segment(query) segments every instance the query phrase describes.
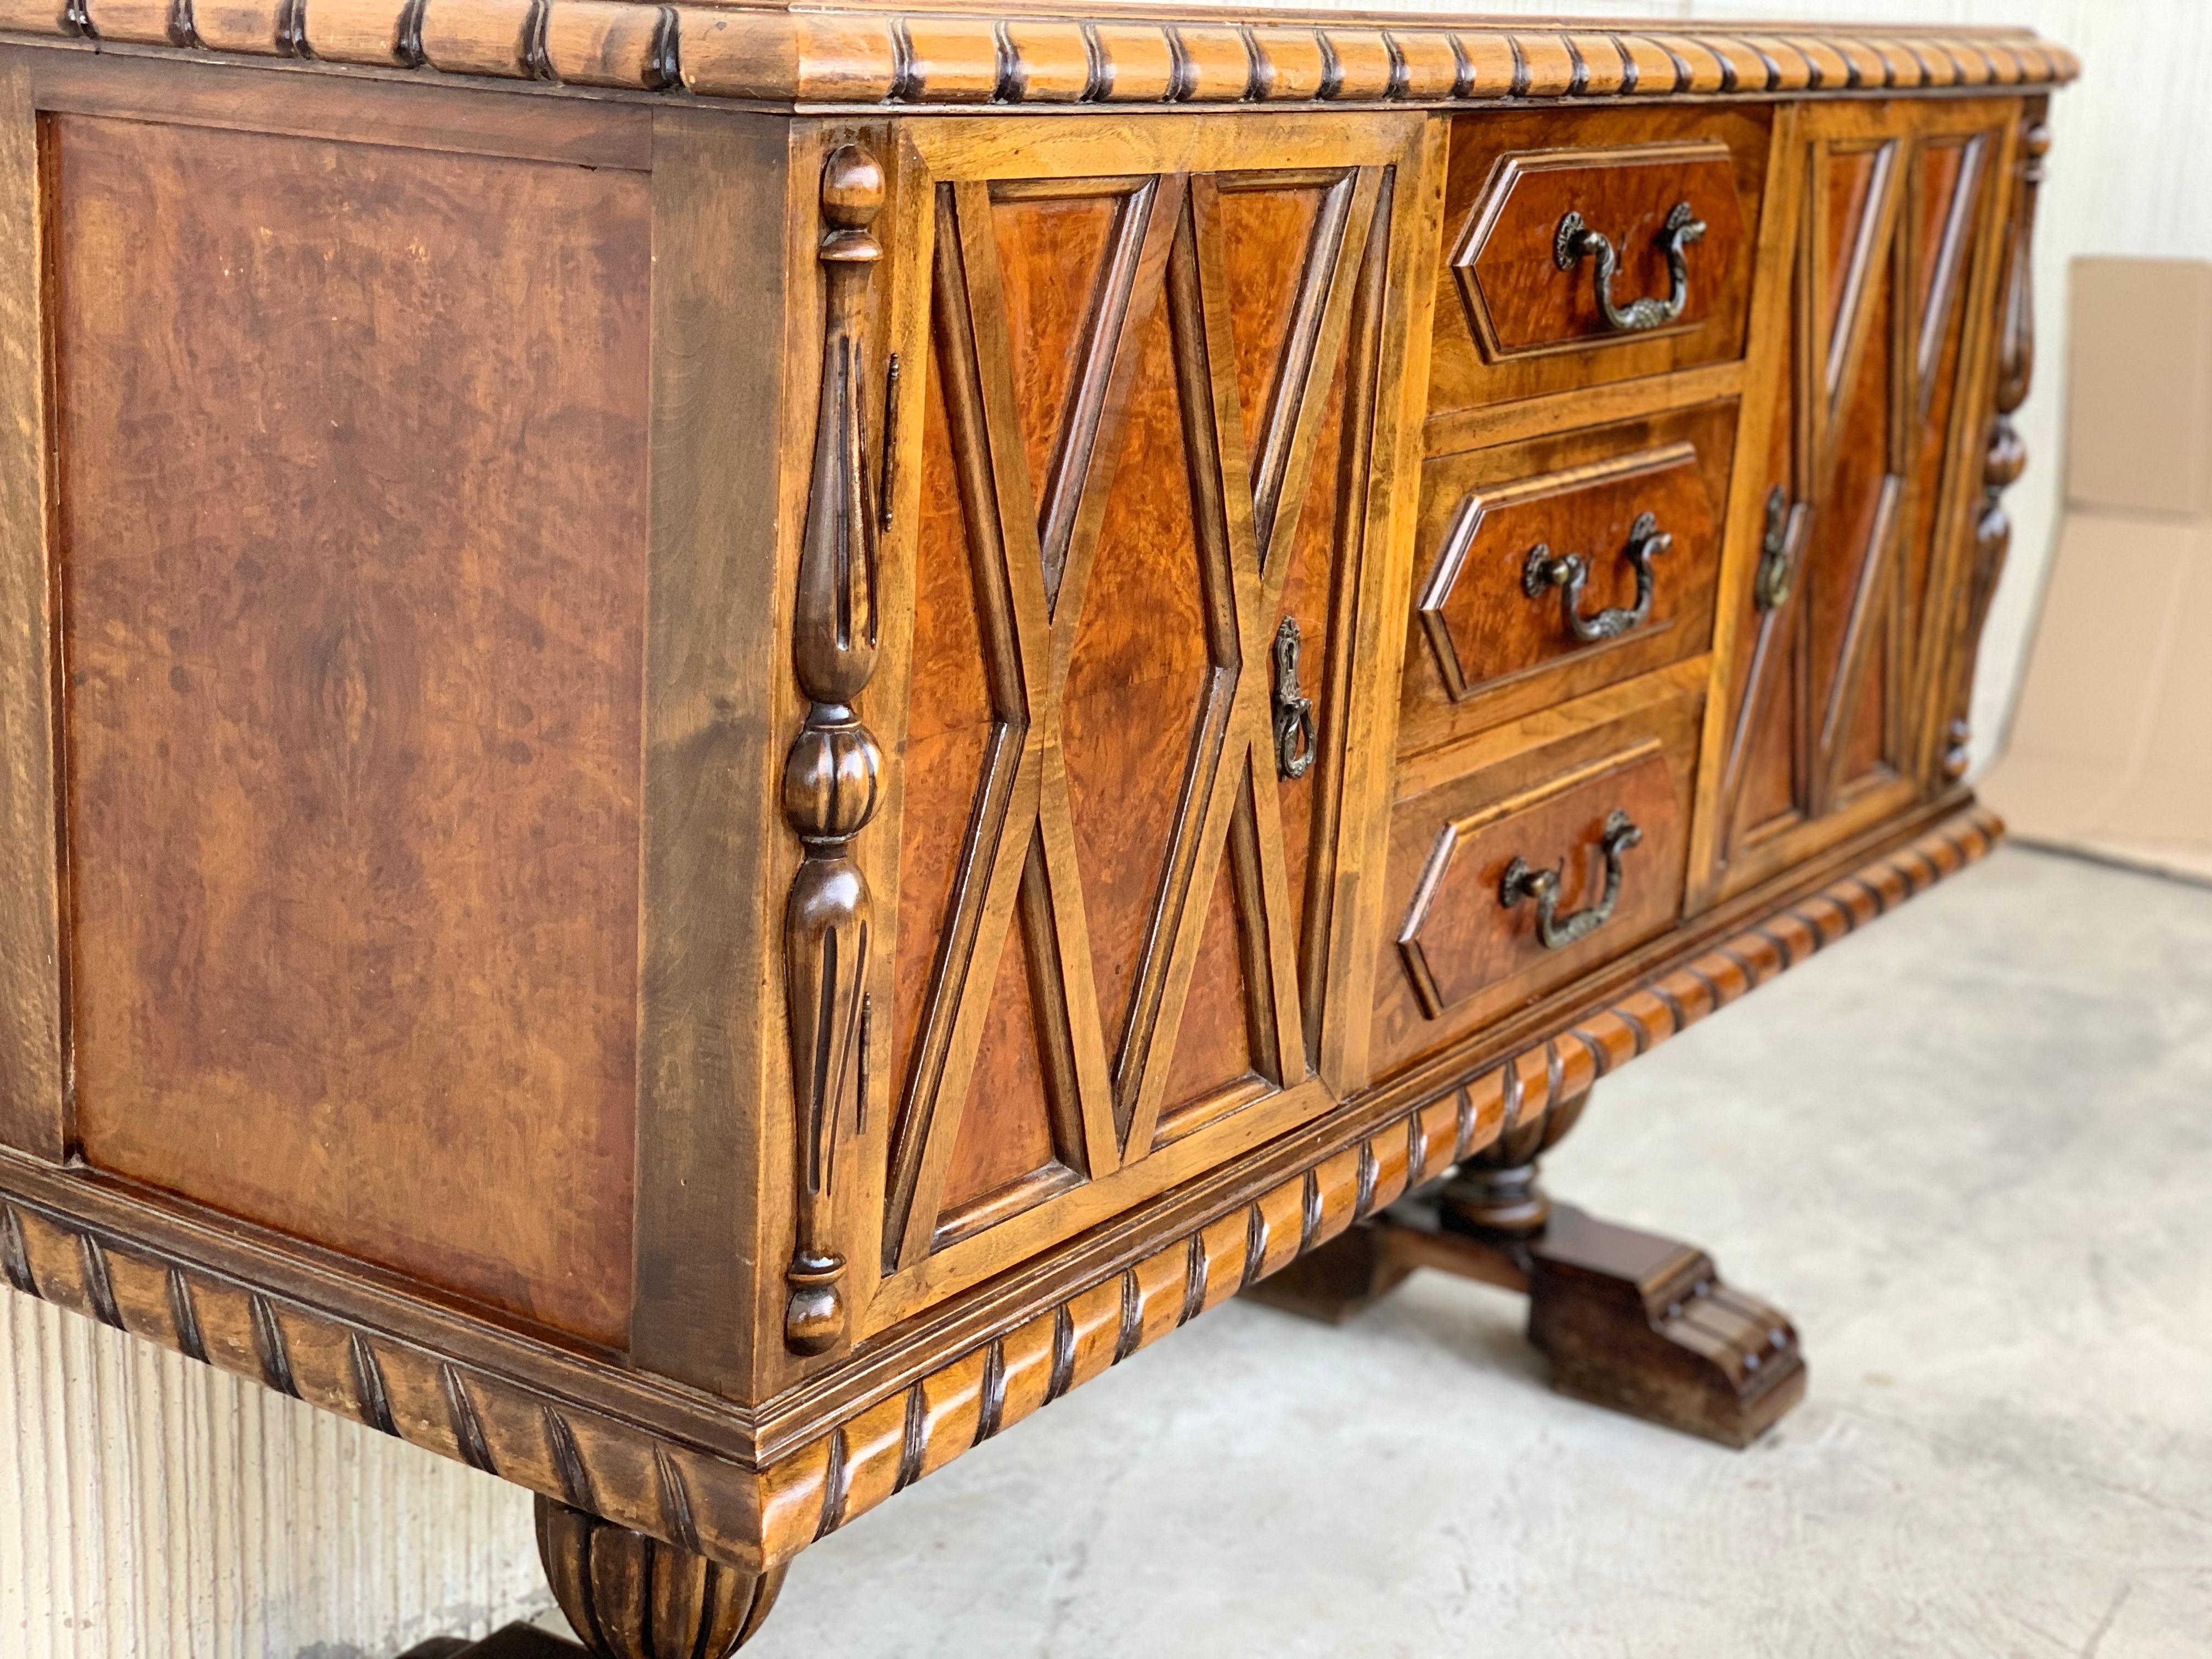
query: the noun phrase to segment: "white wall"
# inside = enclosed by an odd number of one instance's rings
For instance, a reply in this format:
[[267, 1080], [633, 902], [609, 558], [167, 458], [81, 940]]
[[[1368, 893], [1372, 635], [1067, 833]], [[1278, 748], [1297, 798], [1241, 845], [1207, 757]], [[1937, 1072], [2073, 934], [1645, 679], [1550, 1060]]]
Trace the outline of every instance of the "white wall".
[[0, 1659], [381, 1659], [435, 1633], [476, 1633], [550, 1607], [532, 1540], [530, 1497], [520, 1488], [0, 1287]]
[[[375, 1659], [437, 1632], [476, 1632], [549, 1605], [538, 1577], [526, 1496], [514, 1488], [6, 1291], [0, 1291], [0, 1659]], [[2075, 252], [2212, 255], [2212, 5], [2196, 0], [1635, 0], [1515, 5], [1492, 0], [1491, 11], [1669, 18], [1797, 17], [2028, 23], [2084, 55], [2084, 79], [2055, 100], [2055, 140], [2039, 246], [2041, 368], [2021, 424], [2034, 459], [2010, 499], [2018, 533], [1983, 656], [1975, 720], [1980, 759], [1988, 759], [2016, 683], [2057, 515], [2063, 272]]]

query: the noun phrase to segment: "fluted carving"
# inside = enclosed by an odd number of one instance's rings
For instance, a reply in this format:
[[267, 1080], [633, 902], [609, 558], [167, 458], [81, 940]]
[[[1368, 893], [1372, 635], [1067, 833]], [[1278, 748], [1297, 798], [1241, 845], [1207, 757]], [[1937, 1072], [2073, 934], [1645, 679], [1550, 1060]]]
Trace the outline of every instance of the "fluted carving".
[[1975, 528], [1973, 561], [1968, 575], [1965, 621], [1943, 756], [1943, 775], [1954, 781], [1965, 775], [1970, 761], [1971, 708], [1979, 641], [2011, 544], [2012, 526], [2002, 497], [2025, 470], [2028, 454], [2011, 418], [2025, 400], [2032, 383], [2035, 355], [2033, 240], [2038, 199], [2051, 136], [2039, 111], [2030, 115], [2021, 137], [2018, 193], [2007, 250], [1994, 401], [1983, 464], [1983, 501]]
[[562, 1612], [596, 1659], [725, 1659], [756, 1633], [773, 1607], [787, 1569], [780, 1565], [757, 1575], [724, 1565], [541, 1495], [536, 1501], [537, 1537], [542, 1564]]
[[867, 466], [866, 307], [880, 247], [870, 230], [884, 199], [884, 173], [866, 149], [848, 143], [827, 156], [819, 192], [824, 228], [817, 251], [824, 278], [824, 337], [817, 424], [793, 626], [795, 680], [811, 706], [785, 764], [781, 806], [805, 852], [787, 902], [784, 943], [792, 1084], [797, 1136], [795, 1241], [787, 1274], [786, 1346], [810, 1356], [833, 1351], [846, 1339], [845, 1259], [835, 1245], [836, 1152], [848, 1099], [864, 1106], [872, 895], [852, 847], [875, 812], [881, 767], [880, 746], [853, 708], [874, 672], [878, 647], [876, 586], [878, 516]]

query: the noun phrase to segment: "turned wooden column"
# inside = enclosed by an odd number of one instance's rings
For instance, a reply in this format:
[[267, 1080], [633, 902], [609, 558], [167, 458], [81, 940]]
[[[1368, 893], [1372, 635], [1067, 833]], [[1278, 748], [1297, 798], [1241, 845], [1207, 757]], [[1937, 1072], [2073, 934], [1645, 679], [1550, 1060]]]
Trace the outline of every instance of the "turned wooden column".
[[1578, 1121], [1591, 1096], [1587, 1090], [1549, 1105], [1533, 1117], [1510, 1127], [1465, 1163], [1437, 1197], [1439, 1223], [1454, 1231], [1506, 1239], [1524, 1239], [1543, 1232], [1553, 1208], [1538, 1182], [1540, 1158], [1565, 1137]]

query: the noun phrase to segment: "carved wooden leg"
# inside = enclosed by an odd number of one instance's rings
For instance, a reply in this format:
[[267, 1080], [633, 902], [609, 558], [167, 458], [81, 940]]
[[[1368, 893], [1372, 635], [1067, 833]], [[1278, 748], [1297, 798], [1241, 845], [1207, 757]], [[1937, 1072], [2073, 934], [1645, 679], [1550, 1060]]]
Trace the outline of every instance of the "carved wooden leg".
[[514, 1623], [475, 1644], [444, 1637], [420, 1644], [400, 1659], [576, 1659], [587, 1653], [599, 1659], [725, 1659], [757, 1632], [774, 1605], [787, 1569], [780, 1566], [757, 1578], [540, 1495], [535, 1501], [539, 1553], [556, 1601], [585, 1645], [581, 1647], [529, 1625]]
[[1599, 1220], [1570, 1206], [1553, 1204], [1536, 1182], [1538, 1158], [1577, 1122], [1589, 1097], [1585, 1092], [1507, 1132], [1431, 1195], [1414, 1197], [1355, 1227], [1247, 1292], [1274, 1307], [1336, 1323], [1389, 1292], [1418, 1266], [1436, 1267], [1528, 1294], [1530, 1340], [1550, 1360], [1553, 1386], [1562, 1392], [1739, 1448], [1748, 1445], [1803, 1397], [1807, 1371], [1793, 1327], [1777, 1308], [1723, 1284], [1711, 1257], [1692, 1245]]
[[781, 1565], [757, 1578], [541, 1496], [537, 1498], [537, 1527], [540, 1555], [557, 1601], [588, 1649], [602, 1659], [724, 1659], [755, 1634], [772, 1608], [787, 1570]]
[[[1390, 1293], [1418, 1266], [1435, 1266], [1523, 1291], [1527, 1289], [1525, 1271], [1507, 1261], [1478, 1272], [1458, 1239], [1439, 1236], [1436, 1200], [1416, 1198], [1346, 1231], [1244, 1291], [1255, 1301], [1335, 1325]], [[1577, 1121], [1589, 1097], [1588, 1091], [1507, 1130], [1456, 1170], [1447, 1188], [1465, 1218], [1461, 1233], [1484, 1227], [1499, 1236], [1525, 1237], [1541, 1231], [1552, 1206], [1535, 1182], [1536, 1160]]]

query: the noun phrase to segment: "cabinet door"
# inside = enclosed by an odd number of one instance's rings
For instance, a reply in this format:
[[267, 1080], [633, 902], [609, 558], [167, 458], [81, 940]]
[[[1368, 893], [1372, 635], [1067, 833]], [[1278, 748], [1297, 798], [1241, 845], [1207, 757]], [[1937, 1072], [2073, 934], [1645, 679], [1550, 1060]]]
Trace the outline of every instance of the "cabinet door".
[[1342, 1091], [1330, 991], [1350, 939], [1339, 846], [1366, 824], [1358, 744], [1353, 630], [1394, 505], [1374, 450], [1406, 426], [1402, 345], [1422, 205], [1426, 131], [1420, 119], [1237, 117], [1084, 127], [1043, 119], [916, 124], [902, 137], [903, 282], [915, 297], [902, 380], [912, 422], [909, 568], [888, 577], [884, 706], [903, 704], [885, 769], [897, 866], [886, 898], [889, 981], [876, 1000], [884, 1191], [878, 1324], [1030, 1254], [1325, 1110]]
[[1780, 190], [1795, 203], [1788, 314], [1771, 360], [1779, 395], [1764, 458], [1747, 444], [1744, 465], [1764, 467], [1755, 558], [1736, 562], [1747, 578], [1722, 599], [1735, 611], [1723, 740], [1714, 802], [1711, 892], [1730, 893], [1908, 805], [1940, 785], [1932, 760], [1949, 635], [1942, 625], [1966, 534], [1983, 410], [1969, 388], [1978, 383], [1995, 280], [2005, 142], [2018, 111], [2012, 100], [1939, 104], [1892, 102], [1813, 107], [1801, 111]]

